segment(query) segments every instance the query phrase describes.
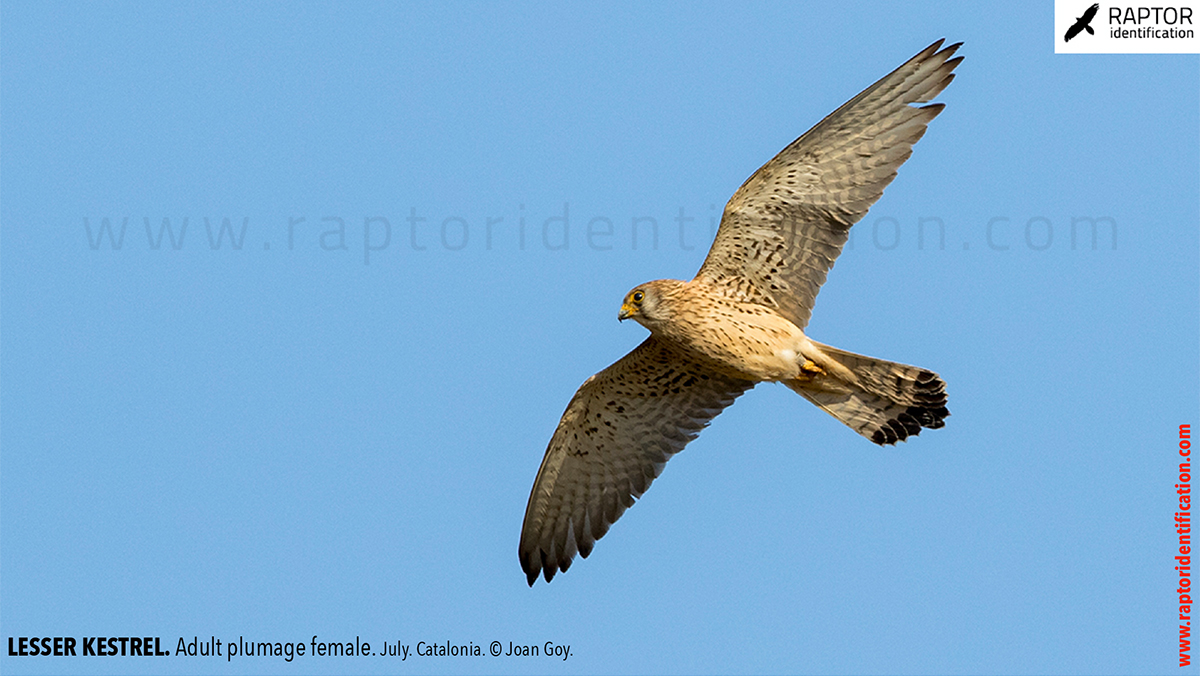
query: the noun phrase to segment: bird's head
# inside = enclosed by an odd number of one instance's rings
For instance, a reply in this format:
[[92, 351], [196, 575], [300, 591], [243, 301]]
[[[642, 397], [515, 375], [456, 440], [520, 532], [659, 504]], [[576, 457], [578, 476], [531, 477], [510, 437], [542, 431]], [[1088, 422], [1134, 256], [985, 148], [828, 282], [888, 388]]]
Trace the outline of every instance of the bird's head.
[[640, 285], [628, 292], [624, 298], [618, 316], [619, 320], [633, 319], [652, 330], [658, 325], [668, 319], [669, 313], [667, 307], [670, 292], [673, 286], [683, 284], [674, 280], [657, 280]]

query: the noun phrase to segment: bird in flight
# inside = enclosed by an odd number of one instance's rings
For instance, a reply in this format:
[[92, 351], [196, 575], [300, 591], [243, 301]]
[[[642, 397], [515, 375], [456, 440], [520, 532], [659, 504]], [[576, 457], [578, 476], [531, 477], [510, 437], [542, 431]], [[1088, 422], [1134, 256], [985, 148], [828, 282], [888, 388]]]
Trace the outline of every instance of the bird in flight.
[[750, 176], [727, 203], [712, 248], [692, 281], [658, 280], [639, 285], [625, 295], [617, 318], [634, 319], [652, 334], [628, 355], [586, 380], [571, 399], [549, 443], [527, 504], [518, 553], [530, 587], [541, 574], [548, 583], [559, 570], [566, 571], [577, 553], [587, 558], [595, 543], [658, 476], [667, 462], [740, 395], [760, 382], [780, 382], [876, 444], [892, 444], [918, 434], [924, 428], [941, 428], [948, 414], [944, 380], [929, 370], [855, 354], [813, 341], [804, 333], [818, 292], [848, 236], [849, 229], [878, 200], [944, 103], [927, 104], [951, 82], [962, 57], [953, 57], [961, 42], [942, 49], [940, 39], [833, 112]]
[[1064, 42], [1068, 42], [1075, 37], [1081, 32], [1086, 30], [1088, 34], [1094, 35], [1094, 31], [1090, 24], [1096, 15], [1099, 9], [1099, 4], [1095, 3], [1088, 8], [1081, 17], [1078, 17], [1076, 21], [1067, 31], [1064, 38]]

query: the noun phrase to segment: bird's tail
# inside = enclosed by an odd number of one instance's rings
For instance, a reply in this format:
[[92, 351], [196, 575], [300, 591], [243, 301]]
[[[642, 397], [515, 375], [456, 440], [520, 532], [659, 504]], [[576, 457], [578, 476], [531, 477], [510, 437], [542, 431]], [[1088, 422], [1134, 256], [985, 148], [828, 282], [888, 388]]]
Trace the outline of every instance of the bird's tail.
[[847, 352], [813, 342], [831, 363], [828, 368], [807, 369], [800, 378], [783, 382], [790, 388], [873, 442], [881, 445], [892, 444], [918, 434], [922, 428], [936, 429], [944, 426], [944, 419], [950, 415], [946, 407], [945, 383], [937, 374], [924, 369]]

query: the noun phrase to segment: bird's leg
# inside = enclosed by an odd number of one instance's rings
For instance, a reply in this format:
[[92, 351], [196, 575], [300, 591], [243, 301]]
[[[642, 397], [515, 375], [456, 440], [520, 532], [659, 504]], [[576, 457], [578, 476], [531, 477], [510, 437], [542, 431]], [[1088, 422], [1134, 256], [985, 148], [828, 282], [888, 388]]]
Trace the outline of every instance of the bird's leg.
[[812, 380], [819, 376], [827, 374], [823, 369], [810, 359], [806, 358], [800, 366], [800, 375], [798, 379], [805, 380]]

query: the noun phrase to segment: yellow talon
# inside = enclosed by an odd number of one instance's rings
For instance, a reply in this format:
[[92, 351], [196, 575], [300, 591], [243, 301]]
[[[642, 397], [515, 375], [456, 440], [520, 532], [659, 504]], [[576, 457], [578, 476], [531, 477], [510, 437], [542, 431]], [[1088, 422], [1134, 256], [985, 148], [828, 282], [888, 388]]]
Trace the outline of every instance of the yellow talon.
[[803, 375], [809, 378], [812, 378], [819, 375], [825, 375], [825, 371], [812, 360], [806, 359], [800, 368]]

